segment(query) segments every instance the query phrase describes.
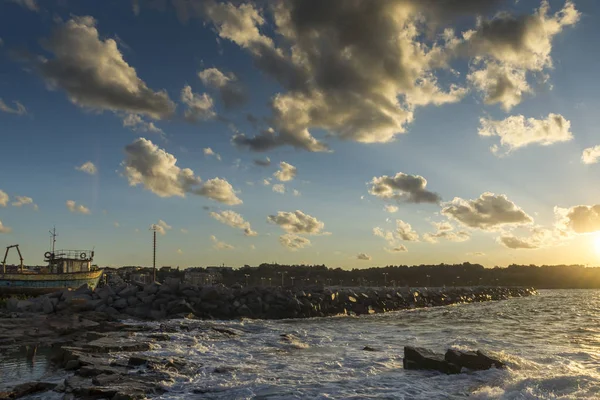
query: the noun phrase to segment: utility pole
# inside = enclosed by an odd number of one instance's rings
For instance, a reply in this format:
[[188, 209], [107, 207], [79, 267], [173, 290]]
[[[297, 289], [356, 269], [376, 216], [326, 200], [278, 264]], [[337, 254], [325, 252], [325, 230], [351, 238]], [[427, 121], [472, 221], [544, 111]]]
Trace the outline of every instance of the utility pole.
[[55, 250], [55, 244], [57, 235], [56, 232], [55, 226], [54, 226], [52, 231], [50, 231], [50, 232], [52, 239], [52, 254], [54, 254]]
[[156, 237], [157, 229], [158, 231], [157, 225], [153, 224], [150, 229], [153, 233], [153, 282], [156, 282]]

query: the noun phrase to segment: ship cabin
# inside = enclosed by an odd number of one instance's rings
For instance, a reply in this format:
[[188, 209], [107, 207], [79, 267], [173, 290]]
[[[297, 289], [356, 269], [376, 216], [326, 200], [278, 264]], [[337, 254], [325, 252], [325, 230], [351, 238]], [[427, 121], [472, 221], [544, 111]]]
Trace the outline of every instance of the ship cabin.
[[94, 252], [89, 250], [56, 250], [58, 251], [44, 253], [45, 261], [48, 262], [48, 272], [59, 274], [65, 273], [88, 272], [93, 270], [91, 263], [92, 263]]

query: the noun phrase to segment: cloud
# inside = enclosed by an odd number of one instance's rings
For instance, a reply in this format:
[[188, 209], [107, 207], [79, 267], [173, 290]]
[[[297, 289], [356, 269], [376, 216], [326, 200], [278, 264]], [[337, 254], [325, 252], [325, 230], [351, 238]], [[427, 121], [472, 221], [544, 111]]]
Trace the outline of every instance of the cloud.
[[73, 213], [87, 214], [91, 214], [91, 212], [88, 208], [81, 204], [77, 205], [75, 201], [71, 200], [67, 200], [66, 202], [66, 206], [69, 211]]
[[548, 15], [549, 7], [548, 1], [542, 1], [540, 8], [532, 15], [514, 16], [508, 13], [499, 13], [491, 20], [480, 19], [476, 28], [463, 33], [463, 42], [458, 48], [475, 57], [475, 61], [467, 78], [484, 96], [486, 104], [500, 103], [506, 111], [521, 102], [523, 93], [532, 92], [527, 80], [527, 74], [543, 75], [543, 71], [552, 67], [551, 51], [553, 38], [567, 26], [577, 23], [581, 16], [571, 1], [566, 1], [564, 7], [553, 15]]
[[199, 77], [205, 86], [218, 89], [222, 101], [227, 110], [244, 104], [246, 100], [246, 96], [243, 89], [239, 83], [235, 74], [231, 73], [226, 75], [224, 74], [216, 68], [208, 68], [198, 73]]
[[533, 228], [532, 228], [529, 236], [521, 237], [517, 237], [511, 234], [504, 234], [497, 238], [497, 242], [510, 249], [534, 249], [559, 245], [561, 241], [570, 238], [568, 234], [557, 229], [549, 229], [538, 226]]
[[325, 224], [316, 218], [304, 213], [299, 210], [292, 212], [284, 212], [280, 211], [275, 215], [269, 215], [267, 219], [268, 222], [278, 225], [284, 230], [289, 233], [314, 235], [323, 234], [322, 230], [324, 229]]
[[365, 253], [358, 253], [357, 255], [357, 259], [360, 260], [367, 260], [365, 261], [371, 260], [371, 256], [370, 256]]
[[457, 102], [466, 94], [466, 90], [453, 83], [442, 89], [433, 73], [435, 69], [445, 67], [443, 60], [446, 43], [418, 41], [421, 34], [418, 29], [423, 20], [419, 2], [387, 2], [356, 1], [337, 4], [326, 2], [291, 0], [270, 7], [276, 26], [274, 30], [282, 37], [277, 43], [260, 30], [265, 22], [260, 10], [251, 4], [236, 5], [229, 3], [205, 2], [205, 16], [213, 25], [221, 38], [232, 41], [248, 51], [254, 58], [256, 65], [280, 84], [286, 91], [273, 97], [271, 104], [275, 134], [263, 132], [251, 138], [241, 135], [235, 138], [235, 142], [256, 151], [263, 151], [279, 146], [288, 145], [310, 151], [327, 151], [327, 145], [313, 136], [311, 130], [323, 129], [342, 139], [366, 143], [390, 142], [398, 134], [406, 132], [406, 125], [413, 120], [413, 111], [416, 106]]
[[384, 248], [384, 250], [390, 253], [406, 252], [409, 250], [403, 245], [399, 245], [389, 248]]
[[595, 232], [600, 231], [600, 204], [594, 205], [579, 205], [569, 208], [563, 208], [555, 207], [555, 214], [558, 220], [557, 225], [561, 228], [570, 230], [575, 233], [580, 234], [592, 233]]
[[400, 209], [396, 206], [394, 205], [385, 205], [384, 208], [385, 211], [389, 213], [395, 213]]
[[7, 226], [3, 225], [2, 221], [0, 221], [0, 233], [8, 233], [12, 232], [12, 228], [11, 228]]
[[181, 101], [188, 107], [184, 113], [184, 117], [191, 122], [195, 122], [212, 119], [212, 118], [216, 117], [216, 112], [214, 111], [213, 100], [207, 93], [199, 94], [193, 93], [190, 85], [185, 85], [181, 92]]
[[246, 236], [256, 236], [257, 232], [253, 231], [249, 222], [245, 221], [243, 217], [239, 214], [235, 212], [230, 210], [219, 212], [211, 212], [209, 215], [218, 221], [229, 226], [243, 230]]
[[581, 159], [584, 164], [593, 164], [597, 163], [600, 159], [600, 145], [584, 149]]
[[213, 242], [213, 248], [217, 249], [218, 250], [233, 250], [234, 248], [235, 247], [227, 243], [220, 241], [213, 235], [211, 235], [211, 239]]
[[15, 106], [16, 107], [12, 108], [9, 106], [0, 98], [0, 111], [13, 114], [19, 115], [23, 115], [27, 113], [27, 111], [25, 107], [19, 102], [18, 101], [14, 101]]
[[184, 228], [181, 228], [180, 231], [181, 233], [185, 234], [189, 233], [189, 230]]
[[293, 191], [293, 195], [297, 197], [300, 196], [301, 196], [301, 192], [299, 190], [295, 189]]
[[380, 237], [386, 240], [389, 244], [393, 246], [395, 243], [395, 239], [396, 239], [393, 232], [389, 231], [385, 231], [379, 227], [375, 227], [372, 231], [374, 236]]
[[454, 231], [454, 227], [448, 222], [444, 221], [445, 222], [432, 222], [432, 224], [436, 229], [436, 231], [432, 233], [425, 233], [422, 239], [430, 243], [437, 243], [439, 239], [445, 239], [449, 241], [458, 242], [463, 242], [469, 240], [471, 236], [469, 232], [463, 230], [458, 232]]
[[160, 135], [165, 133], [152, 122], [148, 122], [142, 119], [141, 115], [129, 113], [123, 120], [123, 126], [129, 128], [134, 131], [159, 133]]
[[264, 159], [255, 159], [253, 162], [254, 164], [258, 166], [267, 167], [271, 165], [271, 161], [269, 157], [267, 157], [263, 160]]
[[183, 254], [183, 253], [182, 249], [177, 249], [177, 251], [175, 251], [179, 254]]
[[291, 251], [295, 251], [299, 249], [302, 249], [306, 247], [311, 245], [311, 241], [308, 239], [291, 233], [287, 233], [280, 236], [279, 239], [280, 244], [285, 247]]
[[7, 0], [9, 1], [17, 4], [21, 6], [30, 10], [30, 11], [39, 12], [40, 10], [36, 0]]
[[34, 202], [32, 198], [31, 197], [23, 196], [17, 196], [15, 197], [16, 201], [12, 203], [12, 206], [19, 207], [21, 207], [25, 205], [32, 205], [32, 208], [37, 211], [38, 210], [38, 206]]
[[184, 197], [188, 193], [205, 196], [219, 202], [230, 205], [241, 204], [242, 202], [237, 196], [232, 186], [225, 179], [219, 178], [210, 179], [203, 183], [200, 178], [189, 168], [182, 169], [176, 165], [177, 159], [171, 154], [160, 148], [147, 139], [139, 138], [125, 147], [126, 159], [121, 164], [123, 168], [123, 174], [128, 180], [131, 187], [141, 184], [148, 190], [161, 197], [168, 197], [177, 196]]
[[465, 254], [468, 256], [485, 256], [485, 253], [481, 252], [469, 252]]
[[263, 179], [262, 184], [265, 186], [267, 186], [271, 184], [271, 178], [265, 178], [267, 179]]
[[91, 175], [95, 175], [97, 172], [97, 167], [90, 161], [86, 162], [80, 166], [76, 167], [75, 169], [86, 173]]
[[478, 131], [479, 135], [488, 137], [495, 136], [500, 137], [500, 145], [507, 149], [507, 153], [513, 150], [533, 144], [538, 144], [543, 146], [547, 146], [556, 143], [569, 141], [574, 138], [570, 130], [570, 122], [560, 115], [550, 113], [546, 119], [525, 118], [523, 115], [513, 116], [507, 118], [503, 120], [494, 120], [483, 118], [479, 119], [481, 125]]
[[273, 174], [274, 177], [280, 181], [284, 182], [293, 180], [295, 177], [297, 173], [297, 168], [290, 164], [285, 162], [280, 162], [279, 167], [280, 165], [280, 169]]
[[157, 119], [169, 118], [174, 112], [175, 106], [165, 91], [152, 91], [137, 75], [136, 70], [124, 60], [115, 40], [111, 39], [101, 40], [96, 25], [96, 20], [90, 16], [73, 18], [56, 28], [51, 38], [43, 41], [44, 48], [55, 56], [51, 59], [41, 58], [37, 65], [39, 71], [46, 81], [50, 88], [59, 88], [66, 92], [71, 102], [82, 107], [101, 111], [106, 110], [145, 115]]
[[118, 221], [114, 221], [116, 222], [113, 222], [114, 227], [116, 227], [116, 228], [120, 227], [120, 225]]
[[282, 194], [286, 193], [285, 192], [285, 186], [282, 184], [274, 184], [272, 187], [272, 191], [275, 192]]
[[418, 241], [419, 236], [412, 228], [410, 224], [401, 220], [396, 220], [396, 229], [395, 234], [398, 239], [405, 241]]
[[221, 157], [220, 154], [216, 153], [209, 147], [203, 149], [203, 154], [207, 156], [213, 156], [219, 161], [221, 161]]
[[426, 190], [427, 180], [421, 176], [417, 175], [410, 175], [400, 172], [392, 177], [385, 175], [378, 177], [373, 177], [370, 183], [369, 193], [382, 199], [394, 199], [398, 201], [403, 201], [409, 203], [432, 203], [436, 204], [441, 201], [441, 197], [436, 193]]
[[157, 223], [152, 225], [151, 228], [155, 230], [162, 235], [165, 235], [167, 231], [172, 229], [172, 226], [168, 225], [164, 220], [160, 219]]
[[1, 190], [0, 191], [0, 207], [6, 207], [9, 201], [10, 201], [10, 196], [9, 198], [8, 194]]
[[458, 222], [464, 226], [485, 230], [493, 230], [506, 225], [520, 225], [532, 223], [533, 219], [514, 203], [508, 199], [505, 195], [495, 195], [494, 193], [484, 192], [479, 198], [472, 200], [466, 200], [456, 197], [450, 202], [444, 204], [441, 213], [445, 216]]

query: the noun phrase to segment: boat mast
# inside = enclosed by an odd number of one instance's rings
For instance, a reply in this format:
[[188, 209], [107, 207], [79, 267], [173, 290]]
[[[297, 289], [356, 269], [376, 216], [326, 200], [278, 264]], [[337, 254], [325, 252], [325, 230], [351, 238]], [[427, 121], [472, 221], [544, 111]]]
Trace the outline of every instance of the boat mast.
[[50, 231], [50, 233], [52, 237], [52, 254], [54, 254], [55, 250], [55, 244], [57, 235], [56, 232], [55, 226], [54, 225], [53, 230]]

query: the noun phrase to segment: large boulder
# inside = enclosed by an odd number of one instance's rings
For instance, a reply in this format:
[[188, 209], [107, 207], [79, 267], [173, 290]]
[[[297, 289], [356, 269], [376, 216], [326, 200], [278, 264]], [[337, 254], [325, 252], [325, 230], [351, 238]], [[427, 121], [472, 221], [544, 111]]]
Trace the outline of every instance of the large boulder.
[[481, 352], [479, 350], [475, 352], [471, 351], [462, 351], [449, 349], [444, 356], [445, 360], [453, 364], [472, 370], [486, 370], [492, 367], [502, 368], [506, 365], [497, 359], [492, 358]]
[[461, 367], [446, 360], [443, 355], [435, 353], [427, 349], [418, 347], [406, 346], [404, 348], [404, 354], [403, 365], [405, 369], [416, 370], [433, 370], [449, 374], [455, 374], [460, 373]]

